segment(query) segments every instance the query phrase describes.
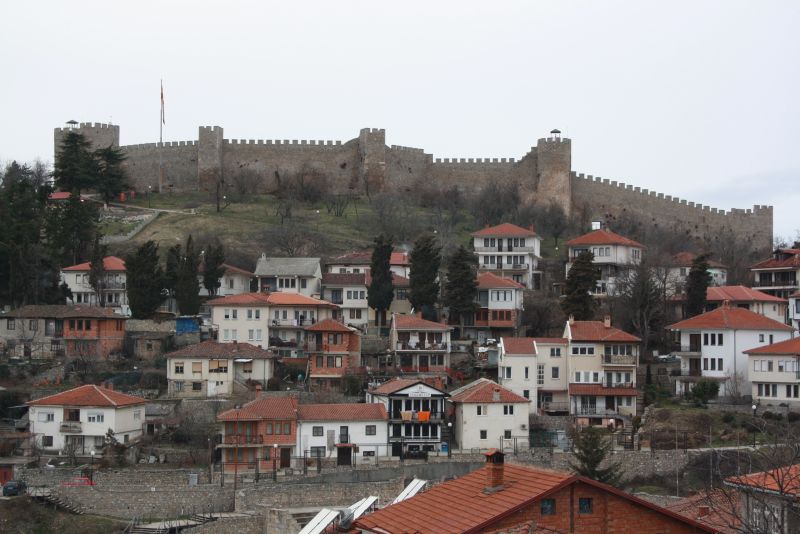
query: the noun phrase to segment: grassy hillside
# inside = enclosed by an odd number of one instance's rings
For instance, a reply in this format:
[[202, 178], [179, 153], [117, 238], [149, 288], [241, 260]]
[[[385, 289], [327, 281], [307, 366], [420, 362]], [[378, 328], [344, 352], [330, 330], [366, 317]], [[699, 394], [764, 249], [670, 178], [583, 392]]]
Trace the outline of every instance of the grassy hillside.
[[15, 497], [5, 500], [0, 500], [0, 532], [26, 534], [42, 534], [60, 532], [66, 533], [79, 532], [83, 534], [106, 534], [118, 532], [122, 533], [126, 525], [125, 522], [97, 516], [87, 515], [75, 515], [55, 510], [36, 503], [27, 497]]

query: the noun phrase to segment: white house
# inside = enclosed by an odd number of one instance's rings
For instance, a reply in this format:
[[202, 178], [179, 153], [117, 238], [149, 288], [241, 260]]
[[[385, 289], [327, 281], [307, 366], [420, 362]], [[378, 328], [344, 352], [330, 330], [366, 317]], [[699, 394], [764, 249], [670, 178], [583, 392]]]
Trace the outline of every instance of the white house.
[[344, 324], [364, 330], [368, 326], [370, 318], [370, 311], [367, 299], [367, 285], [365, 273], [347, 273], [329, 272], [322, 275], [322, 299], [337, 305], [341, 307], [341, 315], [340, 319]]
[[[242, 294], [251, 292], [251, 283], [255, 277], [254, 273], [248, 271], [228, 264], [223, 263], [222, 267], [224, 270], [216, 296], [225, 296]], [[200, 296], [209, 296], [208, 291], [203, 284], [203, 272], [204, 264], [201, 260], [198, 270], [198, 278], [200, 282]]]
[[[707, 288], [705, 311], [709, 311], [718, 307], [727, 302], [730, 306], [748, 309], [771, 319], [781, 322], [786, 322], [787, 316], [788, 300], [741, 285], [736, 286], [723, 286], [715, 287], [711, 286]], [[675, 304], [678, 317], [686, 318], [686, 295], [679, 295], [672, 300]]]
[[450, 365], [451, 339], [451, 328], [447, 325], [426, 320], [416, 315], [403, 315], [394, 313], [392, 317], [390, 332], [390, 349], [395, 355], [395, 365], [404, 372], [419, 373], [446, 373]]
[[[477, 279], [478, 293], [477, 292], [478, 307], [473, 316], [467, 318], [462, 339], [476, 339], [482, 343], [487, 339], [497, 339], [505, 335], [514, 335], [520, 327], [523, 308], [523, 294], [525, 286], [509, 278], [504, 278], [489, 272], [478, 273]], [[450, 320], [452, 325], [459, 325], [459, 318], [451, 315]]]
[[367, 461], [378, 456], [388, 456], [390, 451], [388, 443], [388, 416], [384, 405], [379, 403], [364, 404], [351, 403], [347, 404], [302, 404], [297, 407], [297, 449], [311, 458], [322, 457], [336, 457], [338, 465], [352, 465], [354, 454]]
[[274, 361], [275, 357], [273, 353], [247, 343], [221, 343], [209, 340], [177, 350], [166, 355], [168, 390], [170, 396], [183, 398], [222, 397], [230, 396], [236, 391], [246, 391], [250, 388], [247, 383], [257, 382], [266, 388], [267, 382], [274, 374]]
[[29, 409], [30, 435], [36, 447], [48, 452], [73, 452], [79, 455], [87, 455], [94, 451], [100, 451], [105, 444], [105, 437], [109, 430], [113, 431], [116, 439], [121, 443], [127, 443], [139, 437], [142, 433], [145, 409], [145, 399], [125, 394], [95, 385], [86, 385], [28, 402]]
[[97, 293], [90, 283], [91, 261], [64, 268], [61, 272], [61, 280], [71, 291], [72, 296], [66, 299], [66, 304], [87, 304], [93, 306], [102, 306], [114, 309], [118, 313], [127, 316], [131, 315], [128, 303], [126, 284], [126, 269], [124, 260], [115, 256], [108, 256], [103, 259], [104, 274], [101, 291], [102, 296], [98, 297]]
[[606, 228], [601, 228], [571, 240], [566, 243], [568, 247], [568, 262], [566, 268], [567, 275], [574, 260], [579, 254], [587, 251], [592, 252], [594, 257], [593, 262], [600, 270], [600, 279], [595, 290], [596, 295], [613, 294], [617, 278], [625, 275], [630, 268], [641, 261], [644, 245], [615, 233]]
[[541, 239], [531, 227], [526, 229], [510, 223], [504, 223], [499, 225], [482, 229], [472, 234], [474, 249], [478, 257], [479, 272], [491, 272], [505, 278], [509, 278], [529, 289], [540, 289], [541, 283], [541, 273], [538, 269], [538, 263], [541, 258]]
[[790, 294], [788, 301], [788, 317], [790, 325], [797, 330], [800, 330], [800, 291]]
[[440, 450], [440, 444], [450, 439], [446, 422], [446, 399], [449, 395], [444, 391], [443, 380], [438, 377], [432, 377], [429, 383], [418, 379], [396, 378], [375, 386], [368, 390], [366, 396], [366, 403], [380, 403], [389, 415], [389, 441], [391, 456], [399, 456], [406, 452], [431, 451]]
[[258, 287], [260, 292], [273, 292], [277, 291], [289, 293], [298, 293], [310, 297], [318, 297], [320, 293], [320, 287], [322, 275], [320, 258], [298, 258], [268, 257], [263, 253], [258, 260], [254, 274], [258, 280]]
[[800, 289], [798, 282], [800, 278], [800, 249], [790, 249], [776, 249], [773, 253], [771, 258], [760, 262], [752, 266], [751, 270], [755, 277], [753, 288], [781, 298], [786, 298]]
[[[369, 251], [352, 252], [341, 255], [331, 259], [326, 265], [325, 271], [328, 273], [349, 274], [364, 274], [370, 271], [372, 253]], [[407, 252], [399, 251], [391, 252], [390, 259], [390, 271], [403, 278], [409, 278], [410, 274], [410, 258]]]
[[498, 369], [499, 383], [515, 393], [531, 400], [531, 411], [538, 410], [543, 413], [568, 412], [568, 340], [564, 338], [533, 338], [529, 337], [517, 338], [502, 337], [499, 344], [499, 358]]
[[[680, 293], [684, 290], [688, 276], [694, 261], [698, 255], [690, 252], [679, 252], [673, 256], [671, 261], [667, 268], [667, 274], [673, 285], [678, 288]], [[724, 264], [711, 259], [707, 260], [708, 267], [707, 271], [711, 278], [710, 282], [712, 286], [725, 286], [727, 283], [727, 268]]]
[[762, 406], [777, 408], [787, 403], [792, 409], [800, 406], [800, 337], [791, 339], [745, 351], [749, 358], [749, 366], [752, 385], [751, 393], [754, 402]]
[[684, 394], [691, 390], [692, 384], [703, 378], [721, 381], [720, 393], [724, 396], [747, 396], [751, 390], [752, 377], [746, 351], [762, 346], [790, 339], [793, 335], [793, 327], [766, 317], [750, 310], [723, 304], [719, 308], [676, 323], [667, 327], [676, 332], [680, 347], [675, 352], [681, 359], [681, 375], [676, 382], [677, 394]]
[[529, 412], [530, 400], [520, 396], [497, 383], [483, 377], [473, 382], [455, 390], [451, 394], [449, 401], [454, 407], [454, 431], [457, 444], [460, 450], [497, 448], [499, 450], [514, 450], [518, 447], [527, 447], [529, 442]]

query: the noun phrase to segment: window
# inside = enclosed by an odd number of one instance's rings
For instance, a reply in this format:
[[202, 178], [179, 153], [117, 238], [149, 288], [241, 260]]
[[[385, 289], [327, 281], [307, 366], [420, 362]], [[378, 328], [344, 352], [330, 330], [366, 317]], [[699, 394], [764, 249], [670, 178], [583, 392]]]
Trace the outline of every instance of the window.
[[503, 407], [503, 411], [504, 415], [513, 415], [514, 413], [514, 405], [512, 404], [510, 405], [504, 405]]
[[537, 384], [539, 385], [543, 385], [544, 383], [544, 378], [545, 368], [544, 364], [538, 364], [537, 367]]
[[174, 373], [177, 374], [183, 374], [184, 372], [184, 362], [175, 362], [174, 367]]
[[704, 333], [703, 336], [703, 345], [707, 346], [708, 344], [709, 346], [709, 335], [708, 333]]
[[30, 319], [32, 320], [29, 320], [29, 330], [34, 331], [36, 331], [38, 327], [38, 320], [34, 319]]
[[361, 319], [362, 317], [362, 310], [360, 309], [350, 309], [349, 311], [350, 319]]
[[723, 335], [724, 334], [720, 333], [718, 334], [717, 335], [717, 345], [722, 346], [723, 346]]
[[759, 334], [759, 342], [764, 342], [764, 338], [765, 338], [764, 334]]
[[523, 391], [523, 397], [527, 398], [526, 399], [530, 398], [530, 390], [526, 389], [524, 390]]
[[39, 412], [37, 418], [38, 422], [53, 422], [54, 420], [54, 413], [52, 412]]
[[291, 434], [291, 423], [284, 423], [284, 434], [288, 435]]
[[552, 367], [551, 370], [551, 378], [554, 379], [559, 379], [559, 367]]
[[512, 435], [512, 431], [510, 429], [506, 429], [505, 431], [504, 429], [504, 439], [511, 439]]
[[488, 415], [488, 405], [482, 405], [478, 404], [476, 408], [477, 408], [477, 415], [480, 416], [484, 416]]
[[53, 445], [53, 436], [48, 436], [44, 435], [46, 436], [42, 436], [42, 446], [45, 447], [52, 447]]
[[100, 423], [104, 422], [104, 414], [99, 412], [89, 412], [88, 415], [88, 422], [91, 422]]
[[247, 318], [248, 320], [252, 320], [253, 318], [253, 310], [251, 309], [247, 309]]
[[511, 379], [511, 367], [502, 367], [501, 370], [501, 378], [506, 379]]
[[722, 358], [718, 358], [717, 370], [720, 371], [724, 370], [723, 369], [723, 360]]
[[237, 329], [232, 329], [231, 332], [231, 338], [234, 342], [235, 341], [239, 338], [238, 337]]
[[174, 391], [177, 392], [182, 392], [184, 389], [184, 382], [182, 381], [178, 381], [174, 382]]
[[579, 498], [579, 514], [589, 514], [593, 513], [593, 498], [587, 498], [581, 497], [583, 498]]
[[556, 503], [555, 499], [549, 498], [547, 499], [542, 499], [540, 505], [540, 512], [542, 516], [551, 516], [556, 514]]
[[192, 373], [202, 373], [202, 362], [192, 362]]
[[224, 309], [224, 318], [225, 320], [229, 320], [230, 318], [230, 309]]
[[15, 319], [7, 319], [7, 329], [10, 330], [15, 330]]
[[192, 382], [192, 391], [202, 391], [202, 383], [200, 382]]
[[231, 318], [233, 319], [237, 319], [238, 315], [238, 310], [236, 309], [232, 309], [231, 312]]
[[529, 367], [527, 366], [525, 367], [524, 368], [524, 379], [527, 380], [529, 379]]
[[315, 446], [310, 448], [311, 456], [313, 458], [318, 458], [325, 457], [326, 453], [326, 447], [324, 446]]
[[716, 371], [716, 360], [713, 358], [711, 358], [710, 361], [710, 370], [714, 371], [715, 369]]
[[550, 356], [553, 357], [561, 357], [561, 348], [550, 348]]
[[[274, 434], [273, 433], [273, 427], [272, 423], [266, 423], [265, 426], [265, 434], [270, 435]], [[312, 427], [312, 431], [313, 433], [313, 429]]]
[[254, 329], [248, 329], [248, 341], [253, 341], [254, 339]]
[[365, 431], [366, 435], [371, 436], [375, 436], [376, 434], [376, 425], [366, 425], [366, 429]]
[[243, 362], [242, 371], [243, 373], [248, 374], [252, 374], [253, 370], [253, 363], [254, 362], [251, 361], [247, 362]]
[[255, 340], [257, 341], [261, 341], [262, 339], [262, 329], [256, 329], [256, 336]]
[[399, 289], [399, 287], [396, 291], [396, 299], [399, 300], [407, 300], [407, 290], [405, 289]]
[[705, 358], [703, 360], [703, 370], [709, 370], [708, 360], [709, 359]]
[[223, 329], [223, 340], [226, 341], [230, 339], [230, 333], [229, 329]]
[[300, 281], [300, 286], [303, 290], [304, 289], [307, 287], [307, 281], [305, 278], [301, 278]]
[[482, 440], [486, 440], [487, 438], [487, 430], [480, 430], [480, 439]]
[[312, 436], [319, 437], [324, 435], [322, 426], [313, 426], [312, 429]]

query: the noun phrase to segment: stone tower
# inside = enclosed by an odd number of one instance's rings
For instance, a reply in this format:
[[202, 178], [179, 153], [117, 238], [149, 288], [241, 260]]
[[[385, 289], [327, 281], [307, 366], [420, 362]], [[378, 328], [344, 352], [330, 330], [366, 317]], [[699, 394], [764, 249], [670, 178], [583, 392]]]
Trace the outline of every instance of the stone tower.
[[102, 123], [79, 123], [70, 127], [54, 129], [54, 159], [60, 150], [63, 137], [68, 132], [72, 131], [82, 134], [86, 140], [91, 144], [90, 149], [94, 150], [111, 146], [119, 147], [120, 132], [119, 125], [115, 125]]
[[538, 140], [536, 152], [537, 156], [537, 175], [538, 181], [537, 198], [547, 201], [554, 201], [563, 208], [566, 214], [570, 215], [572, 207], [571, 164], [571, 140], [567, 138], [561, 138], [559, 130], [552, 130], [552, 137]]
[[222, 174], [223, 156], [223, 128], [218, 126], [208, 127], [199, 127], [197, 150], [197, 168], [198, 186], [201, 191], [214, 191], [219, 180], [224, 179]]
[[360, 130], [358, 141], [360, 170], [359, 174], [360, 182], [360, 186], [368, 194], [381, 191], [384, 187], [385, 182], [386, 164], [386, 156], [385, 133], [385, 129], [375, 129], [365, 128]]

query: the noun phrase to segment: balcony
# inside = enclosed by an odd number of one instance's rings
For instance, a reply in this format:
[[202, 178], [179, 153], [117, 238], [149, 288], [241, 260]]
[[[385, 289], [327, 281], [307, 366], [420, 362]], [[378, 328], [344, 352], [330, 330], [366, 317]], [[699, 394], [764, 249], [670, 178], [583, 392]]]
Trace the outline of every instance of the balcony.
[[61, 433], [74, 433], [79, 434], [82, 430], [82, 425], [80, 421], [66, 421], [61, 423], [59, 429]]
[[627, 416], [631, 415], [631, 407], [624, 407], [628, 409], [619, 408], [613, 409], [609, 409], [597, 407], [585, 406], [579, 406], [576, 410], [576, 415], [589, 416]]
[[691, 344], [689, 345], [676, 345], [672, 351], [679, 355], [701, 355], [701, 346], [698, 344]]
[[620, 388], [635, 389], [636, 387], [635, 382], [624, 382], [608, 381], [604, 379], [602, 382], [602, 386], [606, 388]]
[[[423, 415], [427, 412], [409, 411], [404, 411], [392, 411], [390, 414], [390, 419], [394, 421], [415, 422], [421, 422], [440, 423], [446, 415], [442, 412], [429, 411], [427, 418]], [[406, 417], [403, 417], [404, 413]]]
[[448, 350], [448, 343], [429, 343], [422, 341], [423, 342], [403, 341], [398, 341], [396, 344], [396, 350], [425, 350], [430, 351], [439, 350], [444, 351]]
[[604, 354], [603, 359], [603, 365], [611, 365], [632, 366], [636, 366], [636, 356], [630, 355], [624, 355], [620, 354], [616, 355], [608, 354]]
[[569, 402], [542, 402], [540, 406], [541, 410], [545, 412], [569, 412]]
[[253, 435], [228, 435], [224, 436], [223, 443], [227, 445], [254, 445], [263, 444], [263, 436], [259, 434], [255, 434]]
[[301, 319], [271, 319], [269, 323], [271, 327], [293, 327], [293, 328], [306, 326], [310, 326], [316, 323], [316, 319], [305, 318]]

